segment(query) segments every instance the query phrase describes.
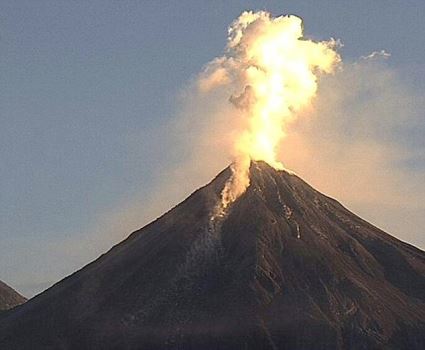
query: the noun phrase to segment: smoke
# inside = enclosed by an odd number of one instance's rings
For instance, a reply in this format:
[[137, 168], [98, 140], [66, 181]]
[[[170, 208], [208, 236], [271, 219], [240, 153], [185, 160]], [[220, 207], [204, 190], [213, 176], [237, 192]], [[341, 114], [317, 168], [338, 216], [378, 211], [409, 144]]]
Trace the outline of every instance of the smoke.
[[311, 113], [290, 126], [288, 136], [283, 143], [283, 148], [291, 151], [280, 153], [287, 165], [315, 187], [340, 201], [365, 219], [379, 226], [388, 232], [408, 241], [423, 247], [425, 243], [423, 232], [425, 205], [423, 201], [425, 194], [425, 165], [423, 157], [425, 146], [422, 136], [424, 132], [423, 113], [425, 102], [422, 92], [413, 90], [400, 72], [395, 71], [387, 62], [390, 58], [386, 55], [369, 54], [362, 57], [356, 62], [344, 64], [342, 69], [333, 76], [325, 77], [322, 81]]
[[[423, 112], [425, 108], [424, 92], [415, 90], [387, 63], [391, 60], [375, 55], [371, 59], [360, 58], [354, 62], [344, 62], [334, 75], [322, 77], [312, 107], [300, 112], [300, 117], [287, 126], [287, 135], [277, 153], [286, 165], [319, 190], [335, 198], [365, 219], [399, 238], [424, 248], [425, 206], [425, 155]], [[21, 280], [50, 281], [58, 280], [98, 256], [130, 233], [160, 216], [211, 179], [234, 159], [233, 140], [242, 132], [245, 118], [242, 110], [234, 107], [228, 100], [234, 93], [229, 84], [205, 93], [199, 89], [199, 79], [194, 79], [183, 87], [176, 104], [176, 113], [171, 122], [130, 137], [128, 143], [129, 164], [134, 167], [137, 162], [155, 176], [156, 181], [146, 193], [137, 193], [95, 218], [92, 225], [80, 233], [70, 232], [66, 241], [49, 242], [41, 241], [39, 246], [26, 250], [9, 249], [11, 256], [2, 258], [5, 265], [8, 260], [14, 264], [4, 271], [14, 271], [13, 275], [2, 277], [12, 282], [15, 275], [22, 276]], [[46, 257], [36, 270], [24, 269], [36, 259], [31, 256]], [[29, 297], [42, 289], [25, 287], [20, 290]], [[161, 159], [161, 162], [149, 162], [150, 159]], [[16, 274], [17, 265], [23, 267]], [[15, 281], [14, 285], [21, 285], [22, 281]]]
[[361, 56], [361, 59], [368, 60], [368, 59], [383, 58], [385, 59], [390, 57], [392, 55], [384, 50], [379, 50], [381, 51], [374, 51], [371, 53], [365, 56]]
[[[297, 113], [298, 117], [286, 125], [286, 135], [277, 151], [277, 158], [319, 190], [337, 199], [365, 219], [402, 239], [421, 247], [425, 248], [425, 236], [423, 230], [425, 226], [425, 153], [423, 112], [425, 108], [424, 90], [414, 90], [402, 73], [391, 67], [391, 56], [373, 53], [352, 62], [344, 61], [333, 75], [322, 76], [312, 106], [307, 106]], [[249, 125], [242, 101], [238, 99], [244, 92], [247, 85], [237, 83], [227, 69], [218, 69], [227, 56], [208, 63], [202, 74], [182, 88], [176, 104], [176, 112], [171, 122], [130, 136], [128, 141], [129, 167], [140, 163], [141, 170], [148, 169], [155, 179], [148, 191], [146, 182], [139, 185], [145, 192], [138, 192], [93, 219], [92, 225], [77, 233], [69, 232], [67, 241], [59, 240], [49, 245], [40, 241], [40, 246], [17, 250], [11, 247], [9, 256], [3, 257], [4, 271], [14, 271], [13, 275], [2, 277], [11, 282], [18, 274], [22, 280], [50, 281], [59, 279], [85, 264], [127, 236], [130, 232], [143, 226], [164, 213], [211, 179], [235, 158], [234, 141]], [[46, 259], [35, 266], [35, 256]], [[35, 293], [31, 290], [22, 290], [27, 297]], [[9, 268], [5, 265], [8, 260], [12, 264]], [[33, 265], [38, 269], [23, 268]], [[416, 72], [417, 76], [423, 76], [423, 72]]]
[[298, 16], [282, 16], [274, 18], [266, 11], [254, 12], [249, 11], [241, 14], [230, 26], [228, 32], [228, 40], [225, 55], [211, 61], [200, 76], [198, 82], [199, 92], [206, 96], [218, 88], [228, 87], [231, 93], [227, 100], [217, 101], [219, 105], [230, 103], [235, 107], [229, 118], [238, 121], [231, 147], [233, 164], [232, 169], [233, 173], [223, 190], [221, 207], [225, 208], [242, 194], [249, 185], [248, 175], [250, 160], [263, 160], [278, 169], [282, 169], [283, 165], [277, 157], [277, 149], [286, 135], [286, 128], [289, 122], [295, 120], [299, 113], [307, 107], [316, 93], [318, 74], [323, 73], [332, 73], [341, 59], [335, 50], [337, 43], [335, 40], [316, 42], [303, 38], [303, 22]]
[[[340, 68], [333, 74], [321, 77], [316, 95], [310, 104], [297, 113], [298, 117], [286, 125], [286, 136], [277, 149], [277, 158], [319, 190], [339, 200], [362, 217], [390, 233], [421, 247], [425, 246], [423, 231], [425, 206], [423, 199], [425, 195], [425, 165], [423, 157], [425, 149], [422, 136], [424, 132], [423, 113], [425, 102], [423, 91], [415, 91], [401, 72], [391, 67], [389, 54], [371, 53], [351, 62], [340, 63]], [[214, 78], [209, 79], [216, 65], [213, 61], [202, 73], [200, 77], [191, 81], [182, 91], [178, 103], [180, 109], [170, 125], [158, 131], [156, 143], [163, 143], [166, 131], [169, 145], [162, 147], [168, 152], [176, 150], [172, 161], [161, 169], [162, 176], [154, 188], [149, 207], [152, 213], [160, 214], [192, 192], [196, 188], [208, 182], [230, 162], [235, 160], [234, 140], [243, 133], [247, 124], [245, 110], [234, 106], [242, 102], [241, 95], [250, 96], [242, 85], [235, 89], [235, 83], [230, 83], [230, 74], [223, 71]], [[165, 152], [157, 157], [164, 158]], [[230, 203], [235, 197], [226, 200]], [[234, 193], [233, 188], [227, 195]]]

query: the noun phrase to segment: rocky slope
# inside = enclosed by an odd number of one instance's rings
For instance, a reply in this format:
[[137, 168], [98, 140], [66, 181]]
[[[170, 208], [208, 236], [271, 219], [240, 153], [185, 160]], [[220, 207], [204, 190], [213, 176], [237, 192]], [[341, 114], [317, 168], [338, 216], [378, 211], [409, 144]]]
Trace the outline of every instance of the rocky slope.
[[316, 349], [425, 349], [425, 253], [385, 233], [353, 214], [336, 201], [316, 191], [297, 176], [276, 170], [261, 162], [252, 163], [250, 171], [251, 184], [246, 193], [231, 206], [226, 216], [214, 221], [210, 219], [231, 170], [226, 169], [211, 182], [157, 220], [131, 235], [98, 259], [0, 319], [0, 348], [17, 349]]
[[3, 282], [1, 280], [0, 283], [0, 312], [10, 309], [25, 302], [26, 298], [21, 295], [9, 286]]

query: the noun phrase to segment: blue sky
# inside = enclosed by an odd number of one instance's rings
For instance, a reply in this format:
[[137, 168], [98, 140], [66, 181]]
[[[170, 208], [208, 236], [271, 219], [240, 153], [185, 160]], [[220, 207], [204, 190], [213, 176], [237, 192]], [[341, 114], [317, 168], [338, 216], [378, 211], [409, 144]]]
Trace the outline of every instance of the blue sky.
[[[3, 1], [0, 5], [0, 241], [0, 278], [30, 296], [85, 264], [127, 235], [127, 224], [113, 226], [116, 234], [99, 228], [125, 221], [127, 203], [138, 203], [138, 209], [154, 196], [159, 177], [166, 179], [165, 171], [183, 162], [190, 148], [169, 143], [173, 130], [169, 125], [182, 110], [179, 106], [182, 91], [211, 59], [221, 54], [225, 45], [227, 26], [245, 9], [266, 9], [274, 15], [292, 13], [303, 17], [307, 36], [317, 39], [340, 38], [345, 46], [340, 50], [345, 62], [353, 62], [374, 51], [385, 50], [391, 54], [384, 67], [397, 76], [397, 85], [412, 98], [416, 125], [409, 127], [409, 120], [397, 134], [385, 131], [383, 137], [395, 137], [407, 149], [422, 149], [425, 130], [422, 111], [415, 107], [415, 97], [425, 94], [425, 42], [424, 1], [407, 1], [113, 1]], [[393, 218], [394, 223], [386, 223], [385, 217], [364, 211], [365, 217], [381, 227], [400, 231], [406, 216]], [[401, 166], [421, 177], [425, 168], [423, 152], [404, 159]], [[133, 214], [131, 221], [135, 228], [144, 225], [149, 215]], [[173, 200], [187, 194], [200, 183], [189, 183]], [[401, 238], [418, 245], [425, 243], [421, 238], [399, 234]], [[410, 213], [415, 226], [423, 224], [415, 219], [424, 213]], [[97, 225], [106, 217], [106, 224]], [[340, 198], [336, 189], [332, 194]], [[90, 231], [100, 232], [93, 236]]]

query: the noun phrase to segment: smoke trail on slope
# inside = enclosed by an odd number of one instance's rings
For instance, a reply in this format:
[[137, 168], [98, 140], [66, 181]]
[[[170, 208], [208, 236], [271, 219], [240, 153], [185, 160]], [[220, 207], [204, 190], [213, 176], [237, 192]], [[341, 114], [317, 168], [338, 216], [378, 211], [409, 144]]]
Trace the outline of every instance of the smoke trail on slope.
[[335, 40], [316, 42], [303, 38], [303, 24], [301, 18], [292, 15], [273, 18], [268, 12], [262, 11], [257, 12], [245, 11], [230, 26], [228, 32], [228, 41], [225, 55], [210, 62], [200, 77], [198, 83], [200, 91], [206, 93], [223, 86], [231, 86], [233, 93], [228, 99], [244, 116], [241, 131], [235, 138], [233, 146], [234, 163], [232, 165], [232, 175], [222, 192], [222, 210], [244, 193], [249, 184], [249, 168], [251, 160], [263, 160], [279, 170], [284, 166], [277, 158], [277, 150], [280, 143], [285, 138], [286, 125], [297, 117], [297, 113], [309, 105], [317, 90], [317, 78], [320, 73], [332, 73], [340, 61], [340, 57], [335, 50], [338, 44]]

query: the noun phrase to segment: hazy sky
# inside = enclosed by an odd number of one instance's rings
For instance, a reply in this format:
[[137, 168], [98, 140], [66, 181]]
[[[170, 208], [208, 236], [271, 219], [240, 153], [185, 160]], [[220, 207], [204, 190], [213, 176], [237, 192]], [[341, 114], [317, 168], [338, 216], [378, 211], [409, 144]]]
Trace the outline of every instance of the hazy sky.
[[[213, 167], [197, 172], [203, 165], [200, 156], [188, 167], [186, 176], [180, 175], [195, 149], [175, 136], [192, 132], [191, 126], [183, 123], [187, 129], [180, 133], [173, 127], [190, 106], [190, 102], [181, 102], [190, 83], [209, 61], [223, 52], [228, 25], [245, 9], [266, 9], [274, 15], [296, 14], [304, 19], [306, 35], [315, 39], [339, 38], [345, 46], [340, 49], [343, 60], [349, 65], [344, 74], [324, 82], [324, 94], [336, 85], [345, 93], [344, 97], [325, 106], [319, 103], [319, 110], [326, 114], [323, 132], [329, 145], [340, 140], [341, 155], [325, 158], [335, 168], [327, 170], [338, 175], [338, 186], [314, 177], [313, 160], [302, 163], [287, 158], [298, 173], [326, 193], [333, 195], [357, 213], [400, 238], [423, 248], [424, 207], [421, 203], [425, 180], [425, 124], [424, 120], [425, 72], [425, 5], [424, 1], [152, 1], [1, 1], [0, 9], [0, 278], [26, 295], [30, 296], [84, 265], [127, 235], [130, 230], [141, 226], [216, 174]], [[351, 186], [352, 168], [345, 166], [352, 163], [354, 155], [357, 172], [369, 175], [370, 184], [384, 183], [378, 192], [361, 182], [354, 187], [360, 192], [392, 193], [388, 186], [399, 187], [403, 182], [413, 187], [382, 198], [365, 203], [365, 196], [354, 196], [345, 190]], [[364, 64], [361, 58], [381, 49], [392, 55], [382, 63]], [[333, 129], [329, 114], [341, 115], [343, 137]], [[370, 166], [386, 159], [389, 153], [404, 155], [387, 160], [375, 173]], [[350, 136], [357, 141], [349, 143], [351, 151], [343, 152]], [[160, 184], [168, 181], [167, 191], [159, 193]], [[361, 122], [352, 128], [350, 116]], [[374, 143], [373, 152], [365, 145]], [[194, 110], [202, 114], [202, 109], [198, 105]], [[360, 152], [369, 160], [363, 163]], [[388, 178], [389, 171], [398, 175]], [[326, 148], [323, 138], [317, 140]], [[373, 129], [367, 123], [373, 119]], [[224, 166], [229, 159], [221, 159]]]

